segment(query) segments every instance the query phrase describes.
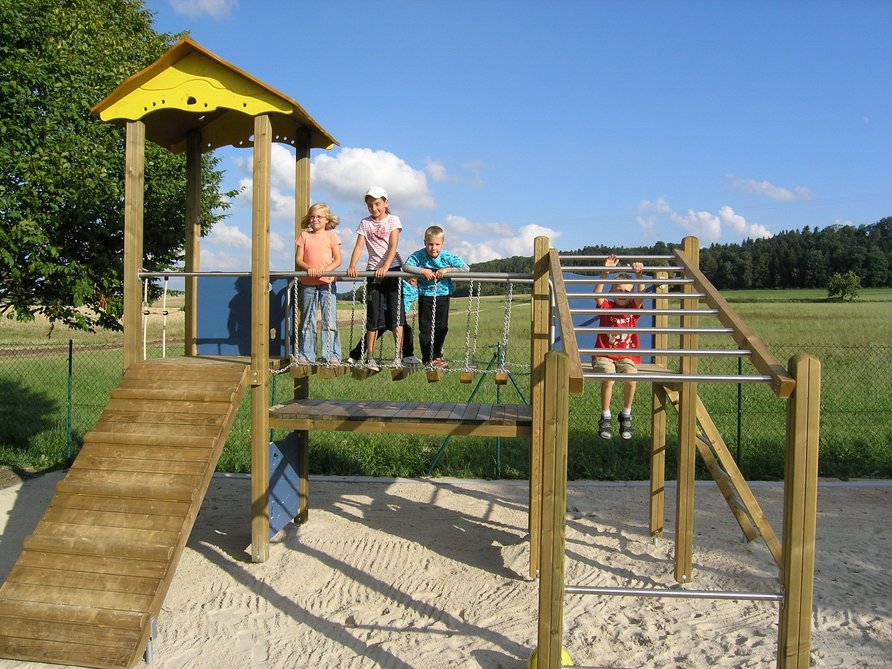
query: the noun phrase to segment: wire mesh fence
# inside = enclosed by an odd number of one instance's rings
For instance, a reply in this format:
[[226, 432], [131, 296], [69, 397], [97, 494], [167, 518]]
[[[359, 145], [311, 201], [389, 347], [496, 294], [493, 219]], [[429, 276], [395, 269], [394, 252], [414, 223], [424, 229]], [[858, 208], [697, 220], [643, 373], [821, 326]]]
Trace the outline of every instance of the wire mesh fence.
[[[124, 355], [119, 344], [63, 343], [29, 344], [0, 344], [0, 464], [50, 467], [69, 462], [76, 456], [85, 435], [97, 420], [121, 376]], [[781, 362], [801, 351], [815, 355], [822, 362], [821, 443], [820, 473], [829, 477], [892, 477], [892, 395], [885, 384], [892, 375], [892, 346], [874, 345], [836, 347], [823, 344], [767, 345]], [[786, 405], [763, 384], [700, 383], [697, 391], [745, 476], [777, 479], [783, 476]], [[489, 375], [480, 377], [472, 385], [458, 384], [457, 373], [436, 384], [428, 384], [421, 373], [400, 382], [391, 381], [386, 374], [361, 382], [346, 376], [336, 380], [311, 379], [311, 397], [361, 397], [402, 401], [461, 402], [526, 402], [529, 398], [529, 372], [520, 365], [513, 368], [509, 385], [497, 386]], [[610, 462], [577, 467], [572, 454], [599, 445], [595, 429], [601, 405], [595, 382], [590, 382], [583, 395], [571, 398], [570, 475], [574, 478], [621, 478], [628, 470], [628, 456], [614, 449]], [[246, 471], [250, 465], [250, 414], [248, 399], [244, 400], [218, 467], [227, 471]], [[633, 410], [636, 419], [635, 456], [646, 461], [651, 396], [648, 383], [640, 383]], [[697, 372], [714, 375], [756, 374], [747, 361], [729, 357], [701, 358]], [[273, 376], [270, 399], [274, 404], [291, 398], [294, 380], [286, 374]], [[528, 338], [514, 331], [510, 360], [528, 360]], [[390, 446], [413, 450], [418, 439], [410, 435], [385, 435]], [[518, 455], [508, 475], [526, 477], [524, 457]], [[674, 412], [670, 412], [668, 425], [670, 462], [676, 433]], [[482, 345], [477, 364], [484, 369], [490, 347]], [[160, 347], [147, 347], [147, 357], [160, 357]], [[338, 463], [317, 463], [317, 467], [338, 470]], [[183, 344], [167, 340], [168, 353]], [[426, 468], [419, 455], [419, 476]]]

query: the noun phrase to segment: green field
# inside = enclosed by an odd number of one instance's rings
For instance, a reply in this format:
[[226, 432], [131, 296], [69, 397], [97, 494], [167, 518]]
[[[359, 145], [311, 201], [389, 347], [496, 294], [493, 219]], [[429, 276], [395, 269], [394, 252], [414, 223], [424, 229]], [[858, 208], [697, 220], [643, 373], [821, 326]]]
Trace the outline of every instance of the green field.
[[[892, 477], [892, 401], [886, 382], [892, 372], [892, 290], [864, 290], [854, 303], [828, 303], [821, 291], [745, 291], [724, 293], [725, 297], [783, 364], [798, 351], [813, 353], [823, 362], [822, 396], [821, 475], [841, 477]], [[4, 319], [0, 325], [0, 411], [0, 465], [26, 472], [46, 470], [64, 464], [97, 418], [121, 373], [120, 333], [79, 333], [57, 327], [48, 340], [46, 322], [20, 323]], [[782, 477], [785, 405], [763, 386], [701, 383], [698, 390], [748, 479], [769, 479]], [[582, 396], [570, 398], [570, 478], [637, 480], [648, 477], [650, 386], [641, 383], [635, 402], [636, 436], [629, 442], [599, 440], [593, 427], [599, 408], [597, 386], [590, 385]], [[412, 435], [380, 435], [312, 433], [311, 473], [412, 477], [425, 475], [444, 440]], [[310, 379], [311, 397], [362, 398], [467, 402], [475, 389], [452, 374], [439, 383], [428, 383], [422, 373], [396, 383], [385, 372], [362, 382], [347, 376], [336, 380]], [[526, 478], [528, 465], [528, 442], [464, 437], [450, 440], [434, 476]], [[474, 319], [468, 324], [466, 299], [455, 298], [446, 350], [454, 370], [461, 367], [476, 341], [477, 367], [486, 367], [504, 336], [505, 305], [503, 298], [484, 298], [476, 340], [466, 334], [474, 331]], [[487, 374], [473, 397], [476, 402], [518, 402], [529, 398], [529, 296], [516, 296], [512, 303], [507, 359], [513, 383], [498, 387]], [[161, 336], [166, 337], [168, 355], [176, 354], [182, 345], [182, 314], [179, 303], [171, 299], [165, 325], [158, 304], [149, 319], [148, 358], [161, 356]], [[248, 471], [250, 464], [250, 422], [245, 401], [218, 465], [224, 471]], [[359, 336], [361, 318], [345, 300], [339, 307], [344, 352], [351, 343], [350, 322], [354, 321], [352, 339]], [[737, 374], [737, 358], [707, 358], [700, 361], [700, 373]], [[286, 374], [273, 377], [272, 400], [289, 399], [293, 380]], [[71, 379], [71, 427], [68, 431], [68, 338], [74, 339], [75, 356]], [[701, 338], [700, 347], [733, 348], [729, 338]], [[669, 443], [668, 476], [674, 476], [674, 443]], [[387, 334], [382, 345], [392, 357], [392, 338]], [[711, 317], [701, 317], [701, 325], [711, 326]], [[670, 415], [670, 435], [674, 435], [674, 416]], [[744, 363], [742, 373], [753, 373]]]

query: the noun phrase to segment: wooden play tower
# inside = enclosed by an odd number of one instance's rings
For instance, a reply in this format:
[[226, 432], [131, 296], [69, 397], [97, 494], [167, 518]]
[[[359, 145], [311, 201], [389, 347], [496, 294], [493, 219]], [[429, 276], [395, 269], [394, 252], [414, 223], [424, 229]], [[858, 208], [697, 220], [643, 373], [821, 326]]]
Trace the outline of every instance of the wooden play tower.
[[[309, 398], [309, 378], [294, 377], [294, 399], [270, 407], [270, 277], [269, 259], [271, 143], [286, 143], [295, 149], [295, 230], [309, 205], [310, 150], [334, 147], [336, 141], [295, 102], [184, 37], [152, 65], [130, 78], [92, 110], [101, 118], [126, 130], [124, 248], [124, 376], [77, 458], [0, 591], [0, 657], [97, 667], [130, 667], [152, 653], [153, 628], [244, 392], [251, 391], [251, 560], [267, 560], [270, 542], [270, 428], [292, 430], [299, 461], [299, 504], [292, 518], [307, 519], [309, 432], [321, 430], [530, 438], [530, 575], [540, 579], [538, 667], [560, 667], [563, 595], [579, 591], [563, 582], [569, 396], [604, 376], [583, 371], [583, 361], [594, 352], [577, 344], [584, 329], [574, 322], [571, 283], [593, 283], [604, 268], [597, 258], [574, 258], [571, 268], [544, 237], [536, 240], [533, 259], [529, 354], [531, 400], [529, 405], [485, 405], [319, 400]], [[666, 412], [677, 410], [679, 465], [676, 523], [675, 580], [683, 585], [692, 581], [694, 459], [700, 453], [748, 539], [764, 538], [780, 570], [779, 667], [809, 666], [820, 384], [820, 364], [809, 356], [797, 356], [785, 367], [777, 362], [699, 271], [697, 239], [686, 238], [673, 255], [650, 267], [654, 323], [653, 364], [643, 367], [637, 379], [653, 387], [650, 532], [662, 535]], [[250, 356], [214, 356], [197, 354], [201, 154], [225, 146], [253, 148], [252, 249], [250, 279]], [[185, 288], [185, 345], [181, 356], [143, 361], [141, 336], [145, 140], [186, 155]], [[787, 405], [787, 464], [783, 533], [780, 540], [766, 521], [697, 394], [697, 383], [766, 383]], [[697, 373], [697, 358], [716, 354], [696, 344], [703, 333], [730, 337], [758, 372], [755, 376], [718, 378]], [[698, 326], [698, 316], [715, 314], [724, 327], [710, 332]], [[570, 279], [569, 271], [589, 275]]]

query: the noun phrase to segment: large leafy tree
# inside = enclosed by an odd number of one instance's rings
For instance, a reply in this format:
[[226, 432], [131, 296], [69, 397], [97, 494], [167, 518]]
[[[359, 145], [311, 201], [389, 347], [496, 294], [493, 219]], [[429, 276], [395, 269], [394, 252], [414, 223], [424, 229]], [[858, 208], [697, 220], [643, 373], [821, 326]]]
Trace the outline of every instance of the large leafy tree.
[[[27, 320], [39, 314], [77, 328], [120, 327], [123, 255], [124, 131], [99, 120], [89, 110], [129, 76], [155, 61], [178, 37], [153, 31], [151, 13], [137, 0], [0, 0], [0, 314]], [[172, 268], [182, 259], [185, 236], [185, 160], [149, 142], [146, 147], [144, 267], [153, 272]], [[204, 156], [201, 219], [203, 233], [225, 214], [232, 192], [220, 193], [222, 174], [217, 168], [217, 158]]]

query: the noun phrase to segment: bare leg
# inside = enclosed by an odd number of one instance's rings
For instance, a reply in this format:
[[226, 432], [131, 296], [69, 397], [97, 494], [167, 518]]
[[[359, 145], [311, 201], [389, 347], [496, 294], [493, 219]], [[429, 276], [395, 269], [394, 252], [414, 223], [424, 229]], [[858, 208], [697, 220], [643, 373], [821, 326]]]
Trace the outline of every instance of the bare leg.
[[634, 397], [636, 389], [637, 383], [636, 381], [624, 381], [624, 409], [631, 411], [632, 404]]
[[393, 331], [394, 338], [395, 344], [395, 351], [400, 353], [400, 358], [402, 350], [403, 326], [396, 326]]
[[366, 334], [366, 347], [367, 359], [370, 360], [374, 359], [374, 353], [378, 334], [377, 330], [369, 330]]
[[614, 380], [604, 380], [601, 385], [601, 400], [602, 412], [609, 411], [611, 402], [614, 383]]

